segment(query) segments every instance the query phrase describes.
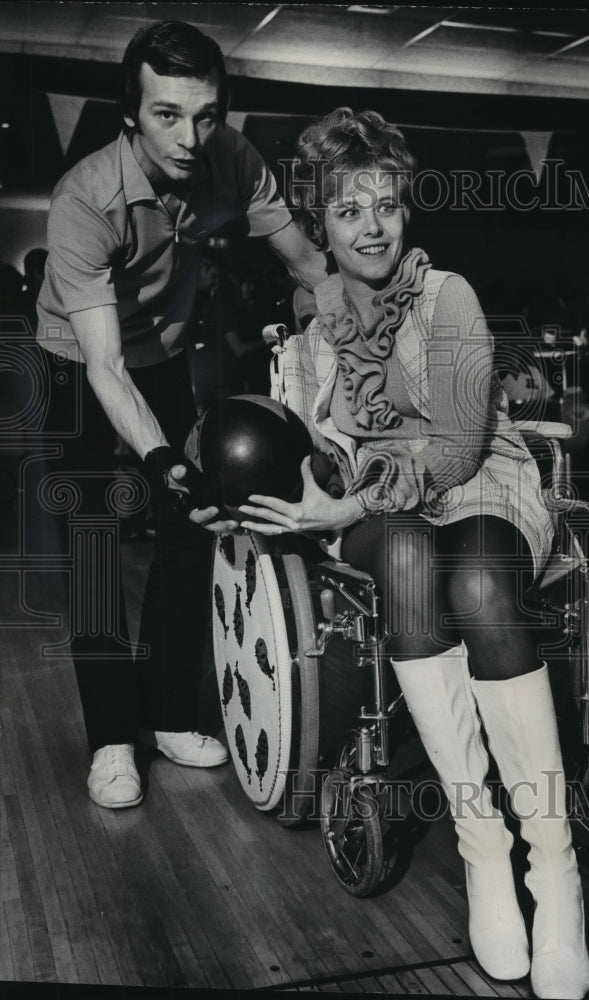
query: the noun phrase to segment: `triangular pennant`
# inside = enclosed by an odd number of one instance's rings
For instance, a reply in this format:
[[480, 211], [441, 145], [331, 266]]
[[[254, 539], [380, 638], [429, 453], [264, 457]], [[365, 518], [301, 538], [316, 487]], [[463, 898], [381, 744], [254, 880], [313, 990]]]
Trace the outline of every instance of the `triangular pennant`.
[[87, 98], [74, 96], [48, 93], [48, 96], [62, 151], [65, 156]]
[[540, 182], [543, 169], [543, 164], [547, 154], [552, 132], [521, 132], [528, 154], [532, 168], [536, 176], [537, 182]]

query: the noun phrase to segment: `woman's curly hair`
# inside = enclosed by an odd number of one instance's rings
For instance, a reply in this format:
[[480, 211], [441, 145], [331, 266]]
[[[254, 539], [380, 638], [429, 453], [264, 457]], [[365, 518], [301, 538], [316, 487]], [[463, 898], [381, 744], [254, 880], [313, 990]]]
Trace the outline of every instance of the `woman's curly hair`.
[[296, 221], [317, 248], [324, 251], [327, 247], [324, 217], [326, 206], [336, 190], [337, 178], [357, 170], [373, 170], [389, 173], [398, 180], [398, 196], [401, 204], [409, 206], [411, 183], [416, 163], [406, 144], [403, 134], [376, 111], [353, 112], [350, 108], [340, 107], [301, 132], [297, 145], [297, 157], [293, 160], [290, 190], [291, 203]]

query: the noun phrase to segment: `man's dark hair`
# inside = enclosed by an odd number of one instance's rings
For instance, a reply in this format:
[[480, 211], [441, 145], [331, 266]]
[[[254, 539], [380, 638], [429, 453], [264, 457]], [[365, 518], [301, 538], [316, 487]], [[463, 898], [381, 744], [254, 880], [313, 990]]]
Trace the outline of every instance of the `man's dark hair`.
[[228, 102], [228, 80], [223, 56], [218, 44], [191, 24], [178, 21], [161, 21], [139, 30], [129, 42], [122, 61], [122, 87], [121, 102], [123, 114], [137, 121], [141, 98], [140, 70], [143, 63], [147, 63], [156, 74], [175, 77], [191, 77], [199, 79], [217, 79], [219, 87], [219, 120], [225, 120]]

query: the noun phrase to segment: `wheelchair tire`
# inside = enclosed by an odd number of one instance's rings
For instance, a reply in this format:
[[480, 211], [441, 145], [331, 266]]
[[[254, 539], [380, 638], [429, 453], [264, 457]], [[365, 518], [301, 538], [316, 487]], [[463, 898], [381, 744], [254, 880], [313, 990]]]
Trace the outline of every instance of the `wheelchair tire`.
[[271, 546], [261, 535], [249, 534], [218, 537], [214, 559], [212, 616], [214, 659], [227, 739], [236, 774], [246, 795], [259, 810], [275, 813], [284, 826], [298, 826], [314, 807], [319, 735], [319, 680], [317, 659], [306, 655], [305, 650], [315, 645], [315, 620], [305, 565], [296, 547], [284, 539]]
[[317, 658], [308, 656], [305, 651], [313, 647], [316, 641], [316, 625], [305, 566], [300, 554], [290, 552], [282, 554], [282, 562], [292, 601], [291, 607], [296, 635], [297, 654], [293, 663], [293, 690], [292, 694], [293, 716], [293, 732], [289, 779], [285, 788], [282, 808], [277, 817], [283, 827], [298, 827], [314, 809], [316, 794], [316, 781], [319, 752], [320, 705], [319, 662]]
[[339, 882], [348, 893], [357, 897], [365, 897], [371, 894], [382, 881], [384, 869], [383, 838], [378, 798], [371, 784], [360, 786], [363, 790], [361, 798], [352, 791], [350, 781], [353, 772], [344, 768], [334, 768], [328, 775], [323, 786], [321, 802], [321, 828], [325, 850], [334, 873]]

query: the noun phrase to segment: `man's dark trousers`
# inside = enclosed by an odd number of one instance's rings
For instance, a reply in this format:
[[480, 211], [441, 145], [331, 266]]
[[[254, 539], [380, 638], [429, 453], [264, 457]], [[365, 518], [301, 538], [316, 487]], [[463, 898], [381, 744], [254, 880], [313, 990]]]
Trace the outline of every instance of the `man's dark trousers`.
[[[133, 661], [130, 648], [126, 656], [124, 651], [128, 633], [120, 568], [106, 585], [117, 589], [113, 603], [118, 617], [116, 628], [94, 634], [91, 627], [72, 637], [71, 648], [91, 752], [106, 744], [133, 743], [140, 728], [180, 732], [197, 729], [202, 662], [210, 616], [210, 578], [213, 535], [179, 515], [171, 515], [157, 506], [157, 498], [151, 498], [156, 534], [154, 559], [150, 567], [142, 609], [139, 644], [148, 647], [148, 655]], [[107, 503], [108, 483], [115, 483], [113, 467], [116, 439], [114, 430], [89, 384], [85, 374], [75, 362], [58, 362], [50, 352], [44, 352], [50, 387], [55, 385], [55, 375], [60, 374], [60, 392], [51, 391], [45, 430], [78, 426], [79, 434], [62, 438], [63, 456], [46, 462], [45, 475], [58, 474], [78, 485], [83, 499], [75, 516], [96, 517], [97, 528], [104, 517], [112, 524], [112, 507]], [[185, 358], [184, 353], [156, 366], [130, 370], [131, 377], [153, 411], [170, 445], [181, 450], [197, 417]], [[70, 607], [88, 584], [88, 565], [69, 575]], [[58, 516], [62, 540], [66, 553], [70, 544], [69, 517]], [[77, 417], [75, 385], [82, 387]]]

